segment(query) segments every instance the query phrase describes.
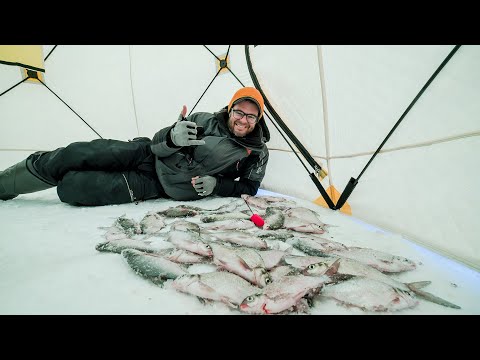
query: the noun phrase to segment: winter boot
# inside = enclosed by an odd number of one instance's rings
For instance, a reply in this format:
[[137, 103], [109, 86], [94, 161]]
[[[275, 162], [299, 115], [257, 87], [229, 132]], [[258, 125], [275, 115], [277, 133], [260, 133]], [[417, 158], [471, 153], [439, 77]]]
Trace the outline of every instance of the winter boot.
[[21, 194], [30, 193], [50, 188], [56, 185], [43, 180], [33, 166], [30, 157], [0, 172], [0, 200], [9, 200], [14, 198]]

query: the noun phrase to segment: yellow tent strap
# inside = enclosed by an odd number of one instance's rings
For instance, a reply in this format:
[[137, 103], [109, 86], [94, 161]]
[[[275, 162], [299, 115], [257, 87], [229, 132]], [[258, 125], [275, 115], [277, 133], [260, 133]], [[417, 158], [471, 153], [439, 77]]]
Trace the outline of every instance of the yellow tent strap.
[[[333, 203], [336, 204], [341, 195], [336, 189], [333, 185], [327, 188], [326, 191], [332, 200]], [[351, 206], [347, 203], [349, 202], [345, 202], [345, 203], [340, 210], [343, 213], [348, 215], [352, 215]], [[313, 202], [318, 205], [322, 206], [326, 208], [329, 208], [322, 196], [321, 196], [316, 199]]]

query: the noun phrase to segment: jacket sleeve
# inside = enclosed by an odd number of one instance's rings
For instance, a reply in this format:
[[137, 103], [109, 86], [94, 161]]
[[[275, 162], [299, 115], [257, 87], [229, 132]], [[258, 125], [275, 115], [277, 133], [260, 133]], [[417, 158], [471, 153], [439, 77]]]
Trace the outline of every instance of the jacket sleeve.
[[240, 197], [241, 194], [246, 194], [254, 196], [257, 192], [261, 182], [244, 179], [235, 180], [221, 176], [217, 176], [217, 185], [215, 189], [215, 195], [226, 197]]
[[150, 146], [153, 153], [160, 158], [167, 157], [178, 151], [182, 147], [178, 147], [173, 144], [170, 137], [170, 132], [174, 125], [167, 127], [162, 129], [155, 134], [153, 138]]
[[261, 182], [264, 178], [269, 156], [268, 150], [265, 146], [261, 153], [257, 156], [253, 156], [247, 160], [240, 170], [240, 175], [237, 181], [233, 179], [221, 176], [222, 175], [217, 176], [217, 185], [214, 191], [215, 195], [227, 197], [239, 197], [243, 194], [246, 194], [254, 196], [258, 192]]

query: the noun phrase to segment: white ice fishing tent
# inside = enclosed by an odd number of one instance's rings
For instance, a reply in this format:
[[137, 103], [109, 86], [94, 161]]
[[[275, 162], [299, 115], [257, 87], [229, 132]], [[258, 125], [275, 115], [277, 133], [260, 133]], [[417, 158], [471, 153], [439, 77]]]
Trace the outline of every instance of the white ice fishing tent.
[[[27, 60], [6, 58], [7, 51], [4, 47], [0, 67], [0, 165], [3, 169], [24, 158], [33, 151], [54, 149], [74, 141], [88, 141], [99, 137], [125, 140], [140, 136], [152, 137], [157, 130], [175, 122], [184, 103], [189, 111], [215, 111], [227, 105], [234, 92], [242, 86], [255, 86], [251, 74], [253, 70], [260, 87], [271, 106], [313, 158], [329, 174], [320, 182], [325, 189], [335, 188], [340, 195], [351, 178], [357, 178], [382, 142], [430, 78], [455, 47], [451, 45], [379, 46], [200, 46], [46, 46], [36, 48], [46, 60], [36, 67], [45, 85], [31, 79], [13, 87], [26, 77]], [[402, 234], [424, 246], [480, 270], [479, 222], [476, 207], [480, 202], [478, 157], [480, 149], [480, 46], [460, 46], [421, 95], [363, 174], [347, 202], [354, 216], [383, 228]], [[271, 111], [266, 109], [266, 122], [271, 132], [269, 167], [261, 188], [312, 201], [322, 196], [309, 175], [314, 171], [301, 155], [302, 163], [274, 125]], [[220, 66], [225, 59], [229, 70]]]

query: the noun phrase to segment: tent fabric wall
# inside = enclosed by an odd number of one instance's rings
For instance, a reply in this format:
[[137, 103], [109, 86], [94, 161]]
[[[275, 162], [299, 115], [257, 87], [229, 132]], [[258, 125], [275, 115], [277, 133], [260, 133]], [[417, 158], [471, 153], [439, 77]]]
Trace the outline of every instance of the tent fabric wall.
[[[410, 239], [480, 270], [480, 251], [475, 206], [480, 200], [480, 193], [475, 183], [479, 173], [476, 156], [479, 152], [480, 114], [479, 90], [480, 84], [480, 46], [462, 46], [418, 101], [365, 173], [348, 201], [355, 216], [381, 227], [404, 235]], [[357, 177], [383, 139], [428, 79], [452, 49], [453, 45], [415, 46], [260, 46], [250, 47], [253, 68], [269, 101], [295, 135], [330, 175], [321, 182], [324, 187], [334, 185], [341, 192], [351, 177]], [[233, 93], [241, 86], [237, 78], [246, 86], [253, 86], [245, 59], [245, 46], [214, 45], [150, 46], [145, 45], [73, 46], [59, 45], [45, 62], [45, 83], [103, 137], [127, 140], [139, 136], [152, 137], [157, 130], [175, 122], [183, 104], [189, 113], [201, 97], [194, 111], [216, 111], [227, 105]], [[41, 84], [22, 84], [0, 97], [0, 165], [3, 169], [34, 151], [52, 149], [76, 141], [88, 141], [99, 137], [82, 120]], [[304, 168], [275, 128], [267, 111], [266, 120], [271, 133], [269, 170], [261, 186], [265, 189], [312, 201], [320, 195]], [[11, 66], [0, 66], [0, 94], [21, 80], [19, 69]], [[224, 55], [228, 50], [233, 73], [224, 73], [214, 78], [217, 71], [215, 55]], [[53, 46], [44, 45], [44, 54], [48, 54]]]

